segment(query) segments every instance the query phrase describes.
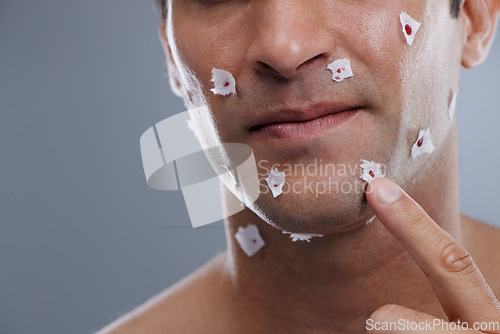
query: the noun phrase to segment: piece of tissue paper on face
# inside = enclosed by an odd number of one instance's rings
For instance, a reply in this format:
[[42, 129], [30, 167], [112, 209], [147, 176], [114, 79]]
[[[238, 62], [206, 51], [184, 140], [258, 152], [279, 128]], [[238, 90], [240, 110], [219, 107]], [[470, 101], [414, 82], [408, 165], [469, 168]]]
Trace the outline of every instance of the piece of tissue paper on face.
[[265, 243], [260, 234], [256, 225], [250, 224], [245, 228], [239, 227], [235, 237], [243, 251], [245, 252], [248, 257], [251, 257], [259, 251], [265, 244]]
[[435, 146], [433, 144], [432, 137], [430, 131], [430, 129], [422, 129], [424, 130], [420, 130], [419, 135], [417, 140], [413, 146], [411, 152], [412, 157], [414, 161], [420, 156], [426, 153], [430, 154], [435, 150]]
[[308, 233], [304, 234], [294, 233], [283, 231], [283, 234], [289, 234], [293, 242], [301, 241], [305, 241], [310, 242], [310, 239], [314, 237], [323, 237], [323, 235], [312, 233]]
[[333, 72], [333, 80], [337, 82], [340, 82], [348, 78], [353, 77], [353, 73], [351, 68], [350, 61], [349, 59], [338, 59], [333, 62], [326, 67]]
[[450, 121], [454, 120], [453, 119], [453, 116], [455, 112], [457, 106], [458, 90], [455, 94], [454, 92], [449, 108], [448, 113]]
[[214, 88], [210, 90], [216, 95], [220, 95], [225, 96], [231, 94], [236, 95], [236, 84], [235, 79], [232, 74], [226, 71], [214, 68], [212, 71], [212, 81], [214, 84]]
[[285, 175], [283, 172], [279, 172], [277, 168], [276, 168], [272, 170], [271, 170], [267, 178], [266, 179], [268, 186], [271, 190], [274, 198], [275, 198], [283, 193], [282, 189], [285, 183]]
[[413, 43], [417, 32], [421, 26], [421, 25], [422, 24], [415, 20], [407, 14], [405, 12], [401, 12], [400, 17], [401, 24], [402, 26], [402, 30], [405, 37], [408, 45], [412, 46]]
[[382, 167], [381, 164], [370, 161], [363, 160], [363, 162], [361, 165], [362, 171], [362, 175], [359, 177], [368, 183], [372, 182], [375, 179], [381, 177], [385, 177], [385, 175], [382, 171]]

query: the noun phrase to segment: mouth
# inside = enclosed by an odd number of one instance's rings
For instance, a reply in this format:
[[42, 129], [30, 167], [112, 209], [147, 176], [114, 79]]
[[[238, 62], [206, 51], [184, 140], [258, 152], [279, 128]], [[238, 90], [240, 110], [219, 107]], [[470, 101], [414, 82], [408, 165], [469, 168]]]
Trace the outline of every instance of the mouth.
[[363, 110], [363, 106], [356, 106], [340, 104], [324, 104], [300, 110], [296, 109], [280, 110], [269, 114], [261, 119], [250, 128], [250, 132], [260, 136], [275, 139], [300, 139], [323, 135], [328, 131], [339, 127], [357, 115]]

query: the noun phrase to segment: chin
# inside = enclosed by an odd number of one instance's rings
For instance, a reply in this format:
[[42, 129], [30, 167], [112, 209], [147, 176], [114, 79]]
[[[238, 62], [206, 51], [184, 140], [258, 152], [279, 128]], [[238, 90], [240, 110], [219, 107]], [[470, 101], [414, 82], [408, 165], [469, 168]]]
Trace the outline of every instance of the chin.
[[274, 199], [270, 192], [263, 192], [250, 209], [271, 226], [284, 231], [296, 233], [307, 233], [330, 234], [345, 232], [365, 225], [373, 215], [366, 201], [365, 193], [366, 183], [351, 180], [353, 188], [357, 183], [357, 191], [353, 190], [348, 192], [336, 191], [334, 187], [318, 193], [304, 192], [304, 188], [296, 187], [296, 191], [292, 191], [284, 186], [282, 194]]

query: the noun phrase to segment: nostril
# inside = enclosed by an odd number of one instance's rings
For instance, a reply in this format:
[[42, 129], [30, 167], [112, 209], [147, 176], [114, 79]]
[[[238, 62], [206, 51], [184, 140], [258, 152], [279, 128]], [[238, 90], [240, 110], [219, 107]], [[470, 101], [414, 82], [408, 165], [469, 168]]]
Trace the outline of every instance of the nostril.
[[325, 55], [323, 54], [319, 54], [305, 61], [301, 64], [299, 66], [297, 69], [297, 70], [302, 67], [304, 67], [315, 62], [319, 59]]
[[325, 55], [320, 54], [316, 56], [301, 63], [298, 67], [293, 69], [290, 67], [288, 72], [283, 68], [279, 69], [276, 62], [276, 68], [267, 62], [263, 61], [258, 61], [255, 66], [257, 73], [261, 75], [272, 79], [278, 82], [289, 82], [290, 78], [298, 74], [302, 70], [310, 65], [318, 62]]
[[264, 62], [259, 61], [256, 66], [255, 69], [257, 73], [263, 77], [268, 78], [275, 81], [276, 82], [281, 82], [285, 83], [289, 81], [284, 75], [277, 70], [275, 69], [271, 66]]

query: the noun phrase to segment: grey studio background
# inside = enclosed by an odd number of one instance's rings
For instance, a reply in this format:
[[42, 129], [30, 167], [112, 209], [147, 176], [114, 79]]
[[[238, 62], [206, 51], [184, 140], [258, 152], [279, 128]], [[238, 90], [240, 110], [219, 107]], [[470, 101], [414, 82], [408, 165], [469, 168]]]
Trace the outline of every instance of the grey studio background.
[[[181, 101], [170, 92], [162, 52], [157, 34], [157, 17], [152, 0], [44, 0], [0, 0], [0, 334], [46, 333], [50, 334], [91, 333], [138, 305], [192, 271], [226, 247], [221, 223], [192, 230], [181, 192], [158, 192], [147, 187], [142, 168], [139, 149], [139, 137], [147, 128], [169, 116], [184, 111]], [[458, 114], [460, 135], [461, 200], [463, 211], [477, 218], [499, 225], [498, 208], [500, 179], [496, 174], [499, 166], [500, 82], [500, 42], [497, 41], [486, 64], [475, 70], [463, 72]]]

